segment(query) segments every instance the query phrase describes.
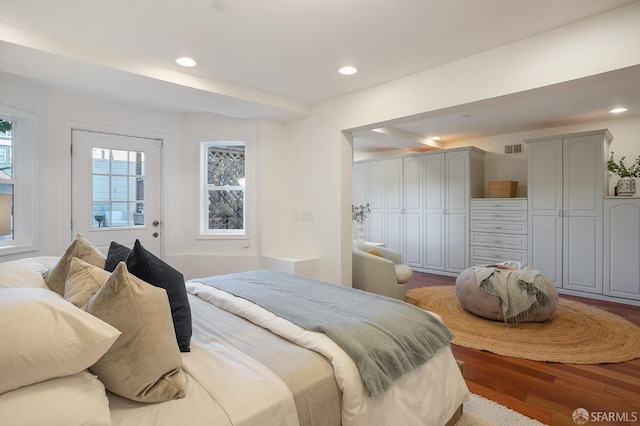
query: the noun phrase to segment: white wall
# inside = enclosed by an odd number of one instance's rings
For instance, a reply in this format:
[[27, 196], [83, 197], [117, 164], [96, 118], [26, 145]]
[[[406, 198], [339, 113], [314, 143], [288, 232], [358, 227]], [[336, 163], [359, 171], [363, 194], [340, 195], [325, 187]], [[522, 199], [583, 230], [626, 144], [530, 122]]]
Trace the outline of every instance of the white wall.
[[[9, 74], [0, 73], [0, 103], [32, 113], [36, 116], [37, 124], [36, 151], [38, 166], [38, 179], [34, 189], [37, 193], [38, 205], [39, 251], [31, 253], [3, 257], [2, 261], [29, 255], [60, 255], [71, 239], [71, 182], [70, 131], [72, 127], [118, 132], [133, 135], [161, 138], [165, 141], [164, 158], [181, 158], [178, 134], [181, 128], [181, 115], [173, 113], [114, 102], [106, 99], [86, 96], [40, 86], [38, 83]], [[175, 226], [178, 217], [165, 209], [165, 223], [168, 227]], [[169, 182], [181, 172], [165, 166], [164, 181]], [[172, 185], [168, 185], [167, 193], [171, 194]]]
[[349, 141], [341, 131], [360, 128], [400, 118], [534, 89], [545, 86], [569, 81], [640, 64], [640, 49], [636, 48], [640, 35], [640, 2], [634, 2], [628, 6], [542, 34], [448, 64], [324, 103], [314, 107], [309, 118], [299, 120], [287, 126], [289, 141], [296, 141], [295, 157], [299, 176], [304, 176], [304, 184], [294, 188], [293, 200], [295, 209], [302, 209], [311, 204], [316, 210], [316, 221], [304, 230], [307, 251], [313, 245], [320, 255], [320, 272], [323, 279], [350, 285], [351, 241], [351, 219], [350, 215], [352, 166]]
[[[99, 129], [113, 129], [164, 138], [165, 142], [164, 163], [165, 196], [164, 200], [165, 254], [169, 261], [188, 269], [187, 277], [262, 266], [260, 255], [303, 259], [319, 257], [317, 264], [318, 278], [347, 285], [351, 283], [351, 242], [352, 158], [351, 141], [343, 131], [564, 82], [640, 64], [640, 49], [636, 48], [640, 35], [640, 1], [628, 6], [531, 38], [314, 106], [309, 117], [283, 126], [275, 123], [237, 120], [209, 114], [180, 114], [40, 87], [37, 83], [7, 74], [0, 74], [0, 103], [36, 114], [38, 122], [39, 199], [40, 255], [59, 254], [70, 240], [70, 200], [68, 132], [72, 123], [87, 124]], [[258, 187], [253, 195], [257, 211], [249, 220], [250, 230], [249, 247], [245, 248], [237, 241], [210, 241], [195, 239], [197, 186], [197, 145], [201, 139], [245, 139], [260, 153], [250, 169], [258, 178]], [[624, 130], [612, 129], [615, 145], [624, 135]], [[629, 139], [638, 139], [634, 125], [628, 128]], [[620, 155], [628, 147], [620, 144]]]
[[[12, 260], [20, 257], [42, 255], [60, 255], [71, 240], [71, 184], [70, 131], [72, 127], [163, 139], [163, 207], [164, 257], [171, 264], [182, 271], [187, 278], [242, 271], [261, 267], [262, 251], [268, 256], [295, 258], [294, 238], [289, 229], [294, 216], [290, 201], [291, 159], [284, 141], [284, 126], [273, 122], [240, 120], [212, 114], [182, 114], [133, 105], [41, 86], [35, 81], [0, 72], [0, 103], [35, 115], [37, 119], [37, 138], [35, 150], [38, 157], [38, 178], [36, 186], [38, 205], [39, 251], [3, 256], [0, 261]], [[247, 201], [252, 205], [247, 218], [248, 239], [242, 240], [198, 239], [199, 145], [201, 141], [236, 140], [245, 141], [251, 154], [247, 160], [248, 176], [252, 182]]]

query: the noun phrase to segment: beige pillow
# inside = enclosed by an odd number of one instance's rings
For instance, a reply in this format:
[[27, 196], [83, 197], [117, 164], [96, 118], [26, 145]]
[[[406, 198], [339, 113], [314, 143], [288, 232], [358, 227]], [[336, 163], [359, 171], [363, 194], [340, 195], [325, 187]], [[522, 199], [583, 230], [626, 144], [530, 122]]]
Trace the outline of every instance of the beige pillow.
[[[0, 290], [0, 395], [4, 392], [50, 379], [75, 374], [88, 368], [107, 352], [121, 334], [116, 328], [74, 306], [48, 289], [34, 288], [9, 288]], [[0, 424], [6, 424], [1, 419]]]
[[185, 396], [185, 383], [181, 367], [182, 360], [176, 340], [168, 298], [165, 290], [151, 285], [137, 278], [129, 273], [124, 262], [120, 262], [108, 280], [88, 302], [83, 309], [123, 332], [120, 337], [103, 357], [89, 369], [93, 373], [103, 382], [107, 390], [129, 399], [142, 402], [160, 402]]
[[110, 278], [111, 273], [103, 269], [88, 263], [78, 258], [74, 257], [71, 261], [65, 285], [64, 294], [64, 298], [81, 309], [89, 300], [103, 285]]
[[74, 240], [66, 250], [56, 265], [43, 274], [44, 279], [49, 288], [63, 297], [65, 289], [65, 283], [68, 273], [71, 261], [75, 257], [79, 258], [97, 267], [104, 268], [106, 259], [104, 255], [81, 234], [78, 234]]

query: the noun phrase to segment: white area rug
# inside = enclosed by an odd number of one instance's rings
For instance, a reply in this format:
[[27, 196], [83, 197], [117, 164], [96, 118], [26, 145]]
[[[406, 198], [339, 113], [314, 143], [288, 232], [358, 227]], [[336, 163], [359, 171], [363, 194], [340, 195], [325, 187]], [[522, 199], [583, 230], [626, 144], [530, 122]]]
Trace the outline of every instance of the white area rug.
[[472, 393], [470, 401], [464, 404], [463, 414], [458, 422], [454, 426], [545, 426], [543, 423], [529, 418], [519, 413], [499, 404]]

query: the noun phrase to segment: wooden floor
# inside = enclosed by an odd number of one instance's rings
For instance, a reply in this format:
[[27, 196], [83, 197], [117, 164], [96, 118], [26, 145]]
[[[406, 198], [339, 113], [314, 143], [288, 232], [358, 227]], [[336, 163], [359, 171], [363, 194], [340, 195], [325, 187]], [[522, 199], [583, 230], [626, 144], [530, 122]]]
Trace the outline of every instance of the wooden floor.
[[[575, 365], [540, 362], [502, 356], [453, 345], [453, 352], [456, 358], [465, 362], [464, 371], [466, 381], [470, 391], [506, 406], [527, 416], [553, 426], [576, 426], [571, 414], [578, 408], [585, 408], [593, 416], [595, 412], [606, 412], [598, 415], [602, 421], [589, 421], [586, 425], [640, 425], [640, 359], [619, 364]], [[640, 307], [569, 296], [560, 296], [604, 309], [620, 316], [640, 326]], [[454, 285], [454, 278], [415, 272], [407, 288], [444, 285]], [[628, 421], [603, 421], [604, 416], [610, 419], [625, 415]]]

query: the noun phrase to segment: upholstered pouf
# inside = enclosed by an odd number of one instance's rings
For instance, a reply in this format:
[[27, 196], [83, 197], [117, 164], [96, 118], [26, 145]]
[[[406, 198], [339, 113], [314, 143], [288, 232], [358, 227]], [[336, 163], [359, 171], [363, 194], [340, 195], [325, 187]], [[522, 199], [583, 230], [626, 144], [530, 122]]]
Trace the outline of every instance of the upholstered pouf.
[[[466, 310], [481, 317], [493, 320], [504, 321], [504, 317], [500, 299], [481, 290], [477, 285], [476, 274], [474, 268], [470, 268], [463, 271], [456, 280], [456, 295], [462, 307]], [[536, 310], [527, 318], [519, 320], [521, 322], [543, 322], [553, 315], [557, 307], [558, 301], [558, 293], [555, 285], [543, 276], [545, 283], [549, 300], [549, 305], [539, 305]]]

